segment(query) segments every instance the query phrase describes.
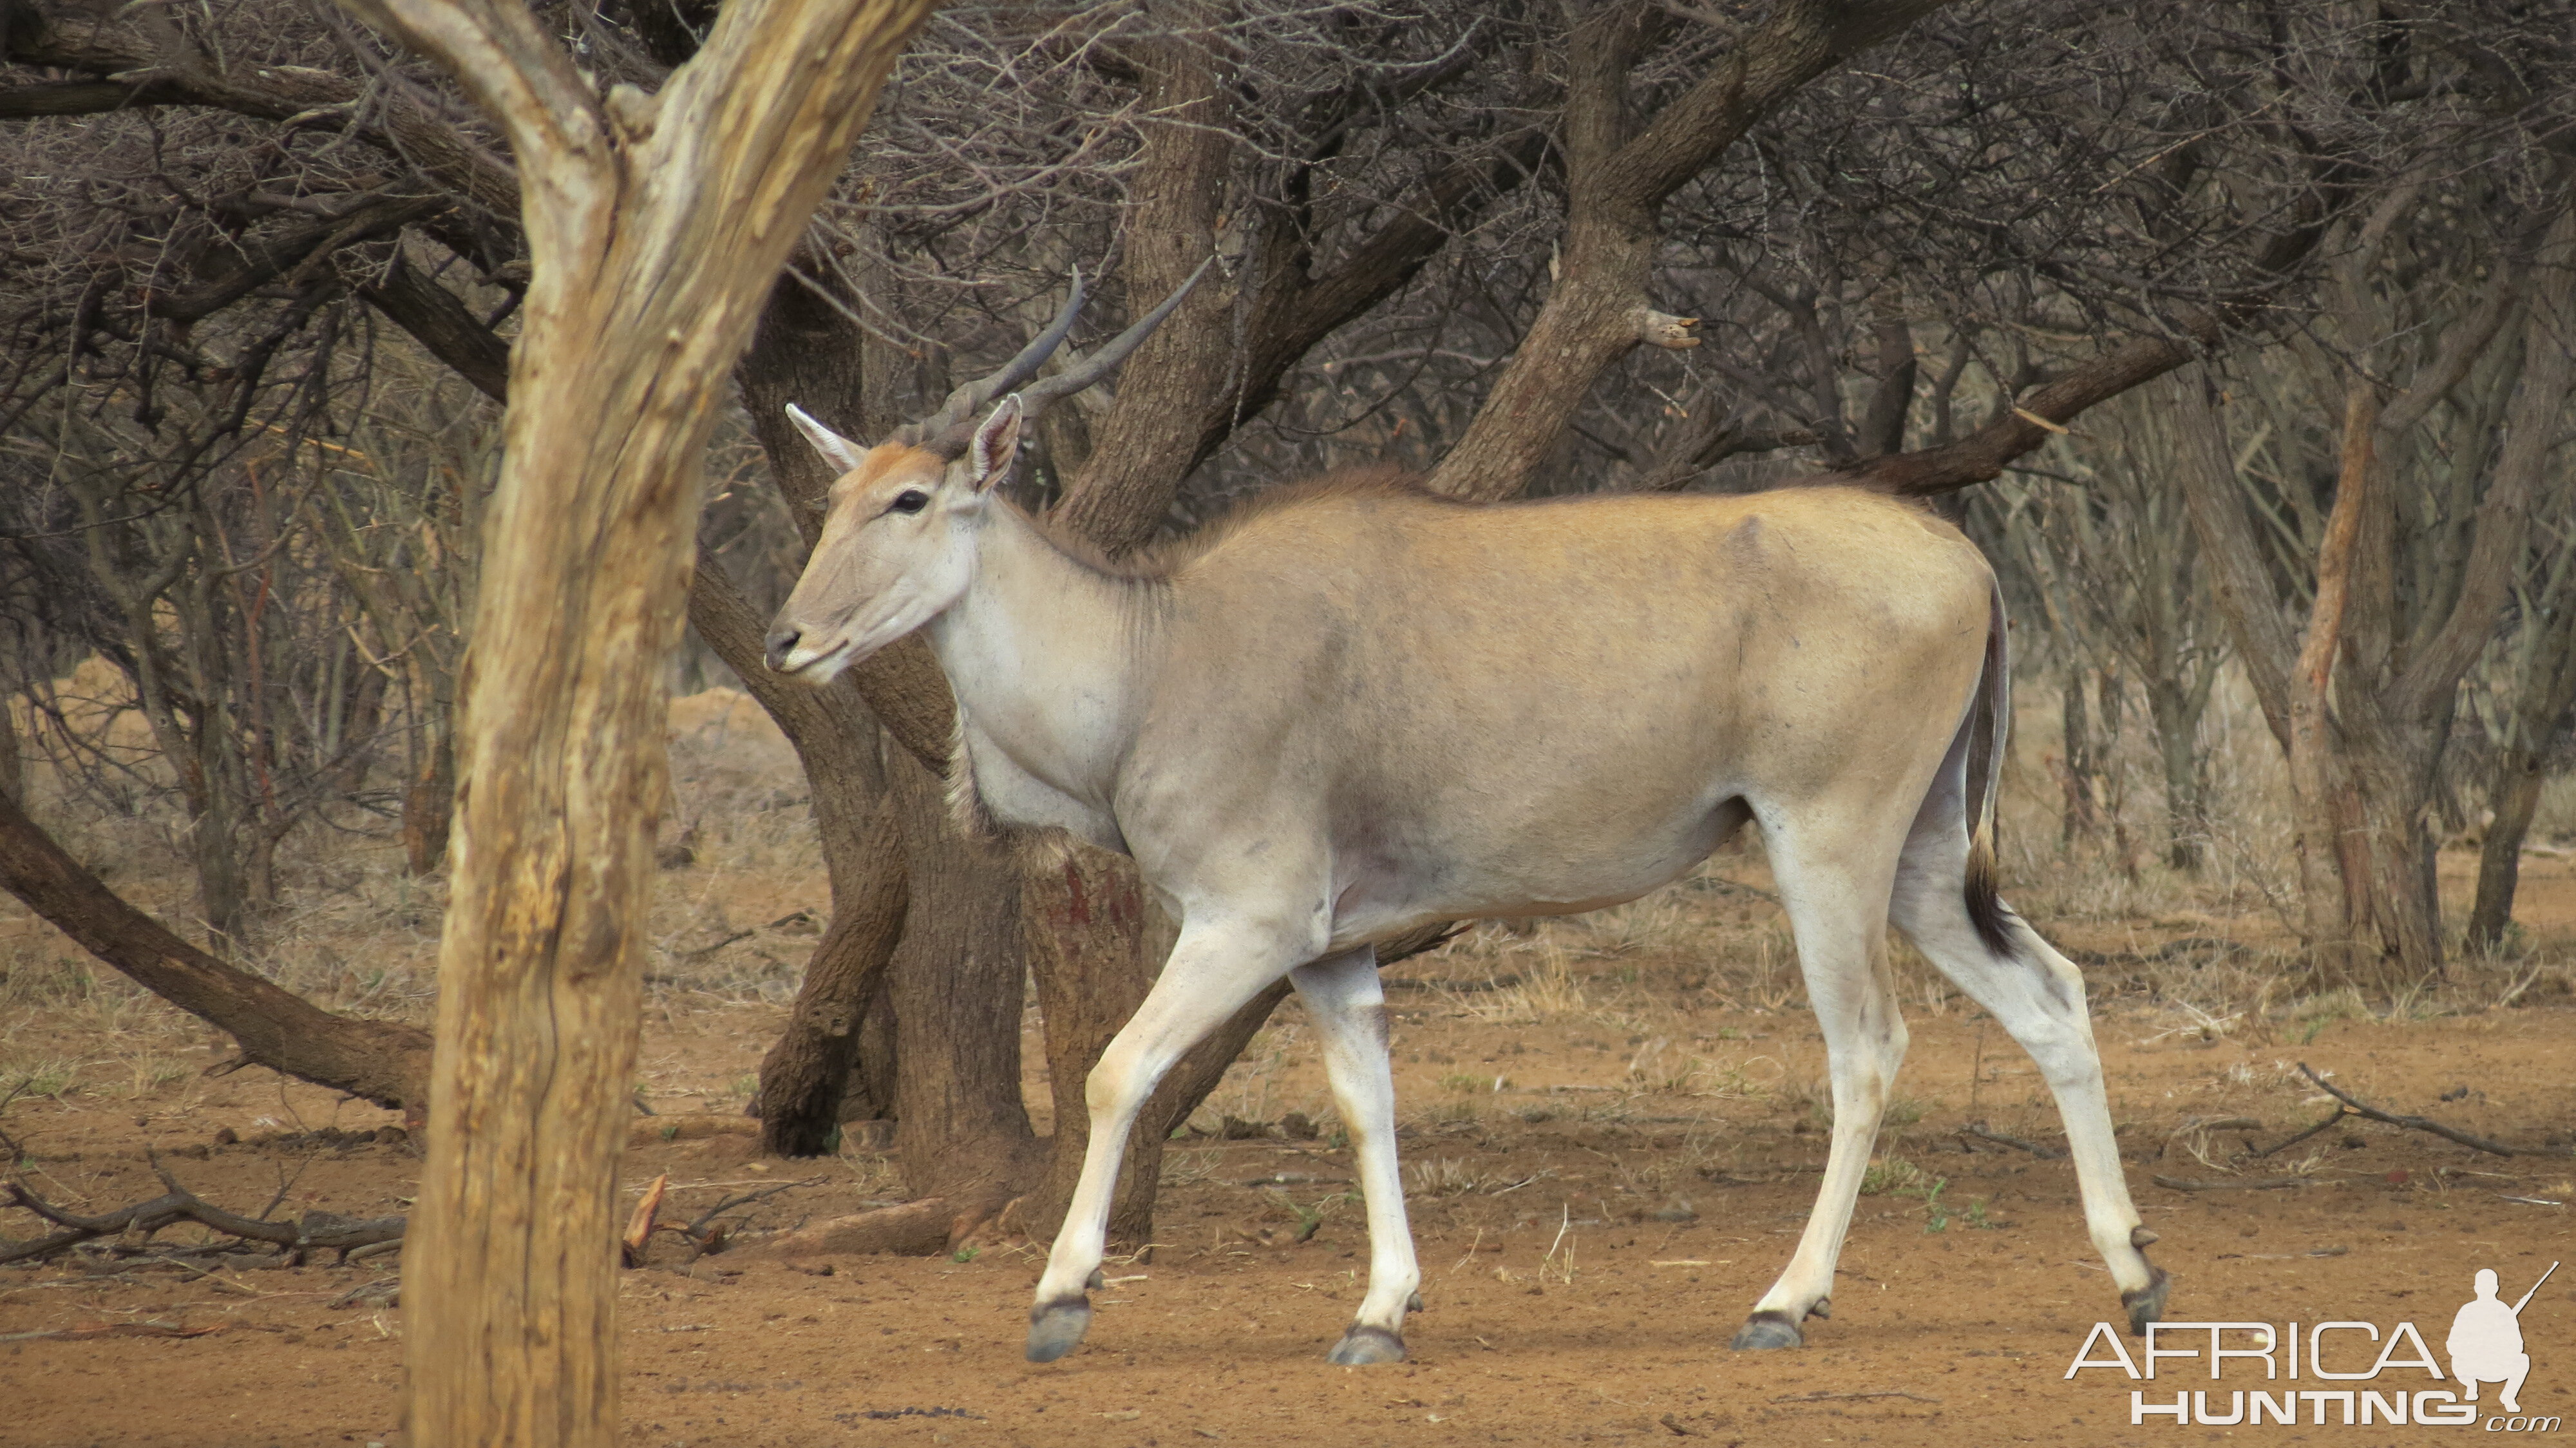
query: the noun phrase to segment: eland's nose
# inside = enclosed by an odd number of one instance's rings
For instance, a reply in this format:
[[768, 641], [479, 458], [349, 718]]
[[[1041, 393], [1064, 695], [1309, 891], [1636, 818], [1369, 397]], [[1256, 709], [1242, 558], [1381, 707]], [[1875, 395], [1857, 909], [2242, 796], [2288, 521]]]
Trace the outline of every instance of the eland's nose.
[[773, 671], [786, 672], [788, 657], [800, 641], [801, 631], [792, 625], [779, 624], [769, 632], [766, 639], [766, 664]]

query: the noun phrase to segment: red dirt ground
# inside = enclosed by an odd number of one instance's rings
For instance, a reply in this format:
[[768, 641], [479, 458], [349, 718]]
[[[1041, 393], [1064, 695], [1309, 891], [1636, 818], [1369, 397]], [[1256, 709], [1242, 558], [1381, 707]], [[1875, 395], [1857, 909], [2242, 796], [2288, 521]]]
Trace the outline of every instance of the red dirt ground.
[[[1593, 1018], [1515, 1027], [1455, 1007], [1473, 996], [1427, 988], [1394, 992], [1409, 1170], [1426, 1280], [1407, 1365], [1351, 1371], [1320, 1361], [1356, 1303], [1365, 1249], [1344, 1152], [1284, 1139], [1176, 1142], [1152, 1260], [1113, 1269], [1087, 1346], [1059, 1365], [1031, 1367], [1018, 1352], [1037, 1249], [990, 1247], [968, 1261], [660, 1256], [625, 1277], [626, 1442], [658, 1448], [811, 1444], [1242, 1445], [1624, 1442], [1955, 1444], [1958, 1440], [2141, 1445], [2229, 1439], [2359, 1444], [2442, 1440], [2458, 1428], [2129, 1425], [2132, 1386], [2163, 1402], [2206, 1377], [2134, 1385], [2114, 1369], [2064, 1376], [2092, 1324], [2119, 1311], [2082, 1235], [2070, 1169], [2005, 1147], [1969, 1152], [1957, 1129], [1973, 1119], [2033, 1140], [2054, 1134], [2028, 1061], [1960, 1009], [1917, 1021], [1903, 1089], [1919, 1118], [1883, 1137], [1881, 1151], [1944, 1181], [1941, 1231], [1921, 1193], [1864, 1196], [1834, 1308], [1797, 1353], [1729, 1354], [1724, 1339], [1787, 1256], [1823, 1160], [1817, 1114], [1797, 1088], [1822, 1079], [1821, 1046], [1803, 1010], [1675, 1010], [1703, 1069], [1683, 1090], [1636, 1091], [1632, 1052]], [[2477, 1267], [2495, 1266], [2513, 1297], [2554, 1260], [2576, 1258], [2566, 1157], [2497, 1158], [2386, 1125], [2348, 1123], [2281, 1159], [2316, 1158], [2302, 1188], [2184, 1192], [2152, 1184], [2153, 1174], [2209, 1180], [2244, 1132], [2178, 1133], [2187, 1121], [2250, 1115], [2267, 1143], [2325, 1112], [2291, 1063], [2305, 1059], [2372, 1101], [2535, 1148], [2569, 1140], [2576, 1013], [2562, 995], [2533, 1006], [2406, 1023], [2343, 1019], [2295, 1032], [2165, 1033], [2145, 1011], [2106, 1002], [2099, 1027], [2134, 1184], [2186, 1320], [2412, 1322], [2437, 1351]], [[16, 1448], [404, 1444], [396, 1424], [401, 1310], [337, 1302], [389, 1266], [230, 1269], [202, 1278], [100, 1259], [0, 1271], [0, 1443]], [[411, 1146], [267, 1139], [292, 1130], [372, 1130], [390, 1117], [248, 1072], [117, 1102], [85, 1096], [14, 1104], [4, 1124], [26, 1147], [29, 1188], [93, 1211], [157, 1194], [143, 1147], [212, 1201], [368, 1216], [398, 1211], [419, 1167]], [[687, 1213], [754, 1182], [808, 1181], [759, 1208], [767, 1226], [842, 1210], [888, 1185], [882, 1162], [751, 1162], [742, 1137], [656, 1142], [630, 1153], [627, 1191], [666, 1170]], [[776, 1012], [736, 1007], [649, 1022], [646, 1058], [715, 1082], [749, 1069]], [[2530, 1414], [2576, 1418], [2576, 1260], [2526, 1310]], [[1321, 1096], [1293, 1005], [1274, 1028], [1264, 1099], [1291, 1106]], [[1325, 1217], [1303, 1245], [1290, 1201]], [[2389, 1368], [2390, 1386], [2430, 1386], [2422, 1369]], [[106, 1325], [189, 1336], [86, 1336]]]

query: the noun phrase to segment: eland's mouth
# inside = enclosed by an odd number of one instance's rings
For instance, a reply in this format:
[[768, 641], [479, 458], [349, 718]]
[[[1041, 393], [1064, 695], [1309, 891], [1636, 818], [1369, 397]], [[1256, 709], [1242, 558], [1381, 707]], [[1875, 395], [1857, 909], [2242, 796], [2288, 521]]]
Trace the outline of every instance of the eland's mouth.
[[852, 650], [852, 642], [845, 638], [830, 649], [799, 662], [788, 661], [784, 667], [773, 666], [773, 671], [789, 678], [808, 683], [818, 684], [826, 682], [838, 672]]

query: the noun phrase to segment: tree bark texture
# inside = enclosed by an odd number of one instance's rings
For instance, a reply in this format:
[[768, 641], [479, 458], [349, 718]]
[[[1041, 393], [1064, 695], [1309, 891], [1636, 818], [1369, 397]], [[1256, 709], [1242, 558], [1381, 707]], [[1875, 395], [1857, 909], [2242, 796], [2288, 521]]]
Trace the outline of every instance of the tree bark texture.
[[[764, 1061], [751, 1113], [763, 1120], [763, 1150], [790, 1157], [830, 1152], [855, 1094], [872, 1110], [893, 1111], [891, 1006], [884, 976], [907, 922], [906, 852], [883, 793], [878, 721], [893, 720], [887, 734], [930, 767], [941, 767], [953, 708], [935, 662], [915, 639], [870, 660], [845, 681], [821, 692], [777, 679], [762, 661], [764, 622], [720, 570], [700, 570], [691, 576], [690, 624], [753, 694], [795, 749], [810, 787], [833, 903], [832, 920], [809, 958], [790, 1021]], [[838, 313], [792, 278], [775, 285], [738, 373], [744, 398], [792, 516], [810, 544], [820, 529], [831, 472], [783, 419], [786, 403], [801, 402], [826, 416], [856, 417], [865, 437], [890, 429], [899, 415], [883, 384], [892, 347], [847, 326]], [[400, 274], [366, 295], [381, 311], [488, 396], [507, 402], [508, 382], [500, 340], [441, 288], [404, 284]], [[871, 1042], [882, 1056], [859, 1083], [851, 1075]], [[432, 804], [423, 785], [405, 823]], [[439, 809], [436, 851], [444, 850], [445, 812]]]
[[[1176, 287], [1214, 251], [1224, 263], [1136, 354], [1123, 371], [1116, 408], [1099, 426], [1054, 515], [1114, 555], [1130, 551], [1154, 538], [1182, 481], [1276, 398], [1291, 370], [1327, 336], [1400, 291], [1490, 199], [1515, 189], [1538, 170], [1549, 137], [1534, 124], [1502, 139], [1493, 154], [1458, 161], [1397, 208], [1379, 229], [1324, 269], [1311, 243], [1322, 227], [1313, 209], [1312, 182], [1339, 142], [1328, 138], [1306, 155], [1290, 157], [1282, 205], [1226, 201], [1238, 147], [1231, 136], [1165, 126], [1147, 143], [1132, 192], [1140, 199], [1129, 227], [1129, 296], [1139, 308]], [[1147, 62], [1154, 96], [1196, 115], [1222, 116], [1227, 102], [1202, 36], [1183, 34], [1159, 42]], [[1342, 116], [1318, 115], [1316, 134], [1337, 137]], [[1426, 89], [1440, 80], [1436, 69], [1411, 82]], [[1340, 102], [1356, 108], [1372, 102], [1354, 94]], [[1502, 28], [1491, 27], [1479, 43], [1494, 44]]]
[[762, 1121], [761, 1148], [765, 1153], [789, 1157], [829, 1156], [836, 1148], [851, 1074], [858, 1062], [867, 1014], [879, 998], [884, 973], [903, 934], [909, 911], [908, 877], [892, 805], [881, 801], [861, 827], [851, 851], [848, 832], [823, 836], [854, 855], [855, 893], [834, 892], [831, 922], [809, 957], [790, 1020], [762, 1061], [753, 1111]]
[[2576, 562], [2560, 561], [2550, 606], [2526, 613], [2524, 627], [2544, 630], [2533, 651], [2511, 738], [2498, 756], [2489, 789], [2491, 814], [2481, 846], [2481, 865], [2464, 943], [2470, 951], [2489, 952], [2503, 945], [2511, 921], [2521, 852], [2537, 810], [2555, 732], [2576, 705]]
[[[363, 1020], [337, 1015], [191, 946], [122, 898], [70, 856], [26, 814], [16, 794], [0, 788], [0, 885], [95, 956], [162, 998], [234, 1036], [245, 1061], [418, 1116], [428, 1101], [430, 1036], [400, 1022]], [[0, 748], [16, 753], [15, 733], [0, 720]]]
[[1491, 500], [1517, 496], [1556, 446], [1603, 371], [1642, 341], [1648, 341], [1651, 269], [1662, 240], [1658, 217], [1661, 205], [1799, 88], [1939, 7], [1945, 0], [1885, 0], [1881, 3], [1787, 0], [1707, 75], [1638, 129], [1633, 117], [1626, 77], [1654, 11], [1640, 2], [1602, 5], [1577, 26], [1569, 42], [1565, 132], [1568, 213], [1556, 284], [1465, 434], [1434, 469], [1429, 486], [1454, 496]]
[[602, 96], [536, 16], [511, 0], [351, 0], [352, 8], [445, 64], [509, 136], [533, 267], [513, 362], [501, 477], [492, 500], [457, 734], [459, 783], [426, 1164], [406, 1253], [407, 1431], [421, 1444], [609, 1445], [618, 1441], [614, 1187], [633, 1077], [654, 815], [667, 784], [661, 663], [678, 641], [705, 447], [726, 380], [773, 278], [869, 113], [877, 86], [929, 6], [916, 0], [866, 0], [846, 6], [755, 0], [725, 8], [703, 50], [652, 97], [621, 85]]
[[[2530, 513], [2576, 370], [2560, 337], [2576, 288], [2564, 265], [2526, 266], [2521, 275], [2499, 276], [2476, 310], [2450, 321], [2416, 375], [2399, 391], [2363, 374], [2349, 381], [2336, 495], [2315, 562], [2313, 597], [2295, 644], [2236, 485], [2225, 430], [2202, 387], [2184, 388], [2177, 416], [2188, 463], [2180, 470], [2193, 526], [2214, 571], [2216, 600], [2289, 765], [2299, 841], [2304, 935], [2327, 980], [2390, 988], [2424, 980], [2442, 970], [2443, 945], [2429, 816], [2439, 761], [2449, 736], [2459, 681], [2492, 638], [2528, 537]], [[2519, 346], [2519, 372], [2482, 493], [2456, 495], [2473, 522], [2449, 599], [2402, 598], [2393, 557], [2401, 521], [2390, 461], [2493, 345]], [[2542, 258], [2560, 260], [2576, 242], [2576, 222], [2564, 211], [2551, 220]], [[2344, 331], [2368, 336], [2358, 303], [2346, 302]]]
[[1014, 851], [963, 838], [950, 820], [943, 780], [905, 758], [889, 769], [892, 800], [907, 849], [913, 918], [937, 923], [936, 928], [907, 931], [896, 953], [891, 976], [898, 1058], [896, 1140], [909, 1192], [949, 1200], [953, 1216], [971, 1224], [995, 1215], [1033, 1179], [1043, 1158], [1023, 1103], [1020, 1050], [1026, 964], [1019, 895], [1020, 864]]

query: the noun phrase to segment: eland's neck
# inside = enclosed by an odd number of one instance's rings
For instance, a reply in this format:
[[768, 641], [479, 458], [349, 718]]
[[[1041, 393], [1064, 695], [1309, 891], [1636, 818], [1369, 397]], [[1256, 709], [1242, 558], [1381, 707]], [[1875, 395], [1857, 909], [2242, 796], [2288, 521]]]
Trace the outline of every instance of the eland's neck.
[[[1104, 573], [1056, 548], [1023, 513], [997, 502], [980, 528], [974, 581], [956, 603], [932, 620], [924, 631], [951, 685], [983, 776], [988, 746], [1018, 771], [1093, 810], [1106, 811], [1141, 708], [1141, 688], [1154, 626], [1153, 583]], [[999, 814], [1006, 802], [987, 794]]]

